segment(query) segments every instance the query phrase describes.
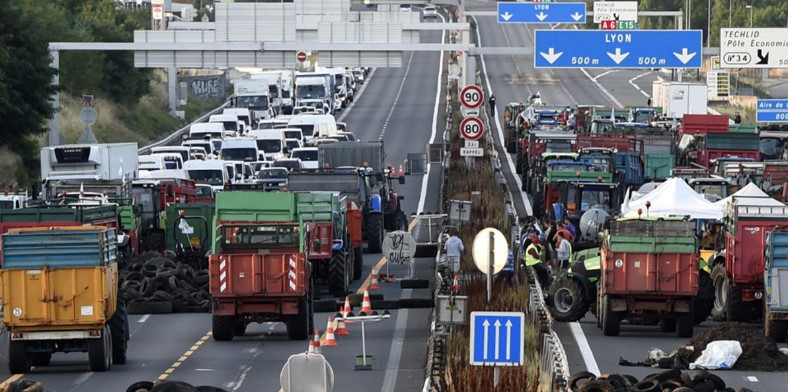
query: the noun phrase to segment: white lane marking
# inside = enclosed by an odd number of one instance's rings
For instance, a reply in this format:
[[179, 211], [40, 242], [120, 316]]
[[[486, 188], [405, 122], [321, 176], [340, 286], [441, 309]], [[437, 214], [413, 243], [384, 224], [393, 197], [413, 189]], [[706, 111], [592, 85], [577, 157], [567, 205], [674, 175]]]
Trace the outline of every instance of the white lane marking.
[[628, 81], [634, 88], [648, 98], [650, 98], [650, 95], [648, 94], [635, 84], [634, 81], [643, 76], [651, 74], [651, 72], [649, 71], [636, 76], [632, 78]]
[[236, 391], [240, 389], [244, 382], [246, 378], [247, 374], [252, 368], [253, 367], [246, 367], [241, 374], [238, 381], [233, 383], [234, 384], [232, 390], [232, 391]]
[[580, 68], [581, 72], [582, 72], [588, 77], [591, 82], [595, 84], [598, 89], [614, 104], [622, 108], [624, 107], [613, 95], [609, 93], [605, 87], [603, 86], [588, 73], [584, 68]]
[[[396, 386], [397, 374], [399, 370], [399, 362], [401, 358], [401, 354], [403, 349], [403, 342], [408, 319], [409, 309], [400, 309], [397, 313], [397, 318], [395, 327], [393, 340], [391, 345], [390, 354], [387, 361], [387, 366], [382, 386], [380, 391], [394, 391]], [[403, 292], [403, 298], [411, 298], [412, 293], [412, 289], [405, 289]]]
[[[515, 59], [515, 55], [510, 55], [510, 59], [511, 58], [516, 70], [518, 75], [523, 74], [519, 66], [519, 62]], [[506, 42], [506, 47], [512, 47], [503, 24], [499, 24], [500, 27], [503, 33], [504, 38]], [[529, 96], [534, 94], [527, 83], [525, 86]], [[475, 17], [473, 17], [475, 22], [478, 27], [478, 22]], [[480, 34], [477, 27], [477, 40]], [[485, 63], [482, 55], [482, 60], [483, 68]], [[485, 73], [485, 78], [487, 78], [486, 71]], [[481, 46], [481, 44], [478, 45]]]
[[84, 383], [90, 377], [95, 373], [93, 372], [88, 372], [81, 374], [78, 378], [77, 377], [73, 383], [74, 385], [78, 385]]
[[144, 315], [138, 320], [138, 323], [143, 323], [147, 321], [149, 319], [150, 315], [148, 314]]
[[[443, 51], [440, 51], [439, 68], [437, 82], [437, 90], [435, 100], [432, 124], [431, 135], [429, 143], [434, 143], [437, 133], [437, 124], [441, 90], [441, 80], [443, 69]], [[421, 191], [416, 211], [417, 215], [423, 211], [426, 200], [428, 186], [431, 169], [432, 164], [427, 164], [426, 172], [423, 176], [422, 180]], [[442, 30], [441, 43], [443, 43], [445, 39], [445, 30]], [[440, 18], [445, 22], [443, 15], [439, 13]]]
[[383, 126], [379, 139], [382, 140], [384, 136], [387, 129], [388, 124], [392, 116], [402, 92], [411, 67], [412, 60], [414, 56], [415, 52], [411, 52], [411, 54], [407, 66], [397, 93], [395, 99], [385, 120]]
[[582, 330], [581, 325], [577, 322], [571, 322], [569, 324], [571, 332], [577, 343], [587, 370], [588, 371], [597, 375], [601, 374], [597, 363], [595, 360], [592, 349], [591, 349], [587, 339]]
[[603, 72], [604, 73], [598, 75], [593, 78], [593, 80], [598, 80], [598, 79], [611, 73], [617, 72], [620, 70], [610, 70]]
[[[522, 182], [519, 175], [516, 174], [513, 161], [510, 154], [505, 152], [504, 155], [511, 173], [514, 178], [517, 185], [517, 189], [522, 189]], [[533, 211], [529, 200], [525, 197], [523, 192], [516, 192], [517, 197], [521, 199], [526, 210], [527, 216], [533, 216]], [[484, 55], [479, 55], [482, 63], [482, 70], [484, 74], [488, 92], [492, 93], [489, 75], [488, 76]], [[494, 117], [498, 136], [503, 144], [505, 140], [502, 127], [498, 116], [498, 111], [497, 109]], [[479, 29], [477, 27], [476, 34], [478, 47], [482, 46]], [[473, 19], [477, 26], [479, 26], [478, 21], [474, 15]], [[513, 201], [515, 196], [510, 191], [508, 191]], [[506, 152], [504, 144], [504, 150]]]
[[369, 83], [377, 68], [373, 68], [370, 72], [365, 79], [364, 83], [355, 96], [353, 101], [344, 111], [341, 116], [335, 121], [342, 122], [345, 118], [350, 112], [350, 111], [355, 105], [359, 100]]
[[759, 382], [758, 378], [755, 376], [748, 376], [746, 377], [748, 381], [753, 382]]

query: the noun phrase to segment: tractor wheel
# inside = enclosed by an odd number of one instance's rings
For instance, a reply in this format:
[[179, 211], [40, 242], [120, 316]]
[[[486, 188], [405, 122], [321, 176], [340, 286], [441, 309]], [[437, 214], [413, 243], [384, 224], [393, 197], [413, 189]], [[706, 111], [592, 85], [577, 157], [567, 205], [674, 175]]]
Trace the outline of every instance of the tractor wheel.
[[245, 333], [247, 327], [247, 323], [243, 322], [245, 321], [238, 320], [234, 322], [234, 328], [233, 333], [234, 331], [234, 336], [243, 336]]
[[111, 333], [112, 343], [112, 356], [114, 364], [125, 364], [127, 355], [127, 336], [129, 336], [127, 310], [124, 301], [119, 298], [117, 302], [116, 311], [110, 320], [109, 325]]
[[676, 336], [681, 338], [685, 338], [693, 336], [695, 321], [694, 323], [693, 310], [691, 307], [689, 313], [682, 313], [678, 314], [676, 321]]
[[668, 317], [664, 315], [660, 318], [660, 330], [663, 332], [675, 332], [677, 327], [677, 320], [674, 318]]
[[112, 340], [109, 326], [105, 326], [102, 331], [100, 339], [92, 339], [88, 340], [88, 352], [89, 364], [91, 371], [98, 372], [103, 372], [108, 370], [111, 368], [112, 360]]
[[515, 170], [516, 174], [522, 174], [523, 170], [523, 168], [522, 155], [518, 153], [517, 155], [516, 153], [515, 166]]
[[507, 143], [507, 148], [506, 146], [507, 153], [515, 153], [516, 151], [516, 137], [509, 137]]
[[383, 218], [382, 214], [367, 215], [365, 228], [367, 232], [368, 244], [368, 249], [370, 253], [380, 253], [382, 250], [382, 244], [385, 233], [384, 232]]
[[727, 286], [727, 282], [725, 266], [722, 264], [718, 264], [713, 267], [710, 278], [714, 288], [714, 300], [711, 315], [715, 321], [726, 321], [730, 293]]
[[396, 214], [398, 223], [399, 230], [406, 231], [408, 231], [409, 223], [408, 219], [406, 215], [403, 211], [399, 210], [398, 210]]
[[580, 320], [586, 313], [590, 306], [586, 293], [580, 282], [574, 279], [565, 278], [561, 278], [550, 287], [548, 294], [552, 304], [550, 311], [554, 319], [563, 322], [572, 322]]
[[606, 336], [618, 336], [620, 332], [620, 314], [612, 310], [611, 300], [608, 295], [604, 295], [602, 299], [603, 302], [602, 309], [603, 316], [602, 325], [603, 334]]
[[357, 280], [361, 278], [363, 273], [363, 258], [362, 247], [358, 247], [353, 249], [353, 280]]
[[23, 374], [30, 371], [31, 363], [31, 357], [27, 352], [26, 341], [12, 341], [9, 336], [8, 351], [9, 349], [8, 358], [9, 370], [11, 374]]
[[727, 320], [731, 321], [748, 322], [753, 318], [753, 311], [751, 303], [743, 300], [743, 293], [741, 287], [734, 287], [729, 277], [727, 280], [727, 286], [729, 290], [727, 313]]
[[714, 285], [708, 272], [701, 270], [699, 273], [699, 285], [698, 294], [693, 299], [692, 307], [693, 309], [693, 317], [695, 325], [700, 324], [708, 318], [714, 308], [715, 294]]
[[309, 338], [311, 330], [310, 325], [313, 319], [313, 309], [311, 305], [311, 299], [310, 295], [308, 295], [299, 299], [298, 314], [290, 317], [286, 322], [288, 340], [304, 340]]
[[349, 286], [348, 277], [348, 271], [346, 271], [346, 256], [343, 250], [333, 252], [333, 256], [330, 261], [329, 270], [329, 291], [336, 297], [343, 297], [347, 294]]
[[235, 324], [235, 317], [231, 316], [222, 316], [212, 315], [212, 336], [215, 341], [228, 341], [232, 340], [234, 336]]

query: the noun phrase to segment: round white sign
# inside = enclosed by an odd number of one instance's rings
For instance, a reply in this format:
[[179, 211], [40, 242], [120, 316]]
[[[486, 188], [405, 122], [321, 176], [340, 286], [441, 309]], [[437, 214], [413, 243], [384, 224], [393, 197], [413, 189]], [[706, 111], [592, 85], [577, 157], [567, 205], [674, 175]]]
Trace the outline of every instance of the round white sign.
[[412, 262], [416, 252], [416, 242], [411, 233], [404, 231], [395, 231], [391, 232], [388, 232], [382, 243], [382, 250], [383, 254], [388, 260], [390, 262], [397, 264], [403, 264]]
[[472, 253], [475, 264], [480, 271], [486, 274], [489, 272], [489, 265], [491, 256], [490, 247], [490, 233], [493, 233], [493, 256], [492, 260], [493, 266], [493, 273], [498, 273], [503, 269], [507, 262], [509, 249], [506, 237], [498, 230], [494, 228], [485, 228], [478, 233], [474, 239], [473, 244]]
[[22, 309], [18, 307], [15, 307], [12, 312], [15, 317], [21, 317], [22, 315]]
[[473, 117], [469, 117], [464, 119], [460, 124], [460, 135], [467, 140], [479, 140], [483, 135], [485, 130], [484, 125], [480, 119]]
[[461, 92], [461, 102], [463, 106], [467, 107], [472, 109], [481, 106], [484, 101], [484, 94], [481, 88], [477, 86], [473, 85], [469, 85], [464, 88]]

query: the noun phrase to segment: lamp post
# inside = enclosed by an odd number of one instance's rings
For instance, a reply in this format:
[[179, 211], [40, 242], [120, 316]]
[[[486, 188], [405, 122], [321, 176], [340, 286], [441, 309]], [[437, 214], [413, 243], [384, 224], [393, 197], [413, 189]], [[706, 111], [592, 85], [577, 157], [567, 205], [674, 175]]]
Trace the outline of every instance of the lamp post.
[[748, 5], [745, 6], [745, 7], [750, 10], [750, 26], [748, 27], [752, 28], [753, 26], [753, 12], [754, 8], [752, 4]]
[[710, 43], [711, 33], [710, 23], [711, 19], [711, 13], [712, 1], [708, 0], [707, 17], [707, 41], [706, 45], [707, 47], [711, 47]]

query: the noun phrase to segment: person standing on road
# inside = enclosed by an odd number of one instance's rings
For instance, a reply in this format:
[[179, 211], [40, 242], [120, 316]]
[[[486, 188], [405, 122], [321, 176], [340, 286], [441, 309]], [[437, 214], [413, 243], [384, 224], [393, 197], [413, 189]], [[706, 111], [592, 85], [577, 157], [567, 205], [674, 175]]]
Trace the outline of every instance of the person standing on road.
[[573, 237], [577, 237], [577, 233], [576, 228], [572, 223], [568, 217], [564, 219], [564, 225], [565, 229], [569, 231], [572, 235]]
[[738, 125], [742, 123], [742, 118], [739, 112], [735, 112], [734, 119], [734, 123]]
[[557, 240], [558, 244], [556, 252], [557, 253], [558, 267], [559, 270], [564, 270], [569, 268], [570, 264], [571, 255], [572, 251], [570, 242], [565, 238], [565, 231], [559, 231], [557, 234]]
[[457, 235], [456, 229], [451, 234], [445, 245], [446, 253], [447, 255], [448, 267], [453, 274], [459, 274], [460, 270], [460, 258], [461, 254], [464, 250], [464, 246], [461, 240]]
[[540, 241], [532, 231], [528, 235], [528, 239], [530, 243], [526, 249], [523, 258], [524, 267], [532, 267], [536, 273], [540, 286], [546, 290], [549, 283], [549, 271], [542, 259], [541, 248], [539, 245]]
[[489, 99], [490, 110], [491, 112], [491, 117], [493, 117], [495, 116], [496, 102], [494, 95], [491, 95]]

